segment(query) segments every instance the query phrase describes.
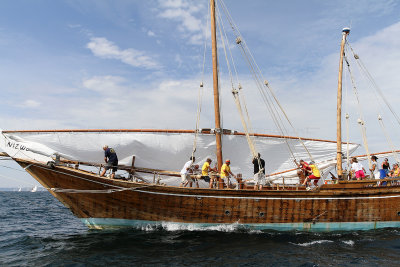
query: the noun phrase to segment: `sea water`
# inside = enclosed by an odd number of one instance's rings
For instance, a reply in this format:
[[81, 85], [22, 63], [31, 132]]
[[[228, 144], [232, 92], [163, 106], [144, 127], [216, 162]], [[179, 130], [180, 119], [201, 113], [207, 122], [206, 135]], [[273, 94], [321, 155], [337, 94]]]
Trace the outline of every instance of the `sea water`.
[[399, 266], [400, 254], [400, 229], [387, 229], [372, 231], [320, 233], [263, 231], [245, 231], [233, 225], [215, 227], [207, 230], [191, 227], [183, 228], [179, 225], [166, 223], [161, 227], [144, 227], [140, 229], [98, 230], [90, 230], [66, 208], [47, 192], [0, 192], [0, 266], [155, 266], [298, 266]]

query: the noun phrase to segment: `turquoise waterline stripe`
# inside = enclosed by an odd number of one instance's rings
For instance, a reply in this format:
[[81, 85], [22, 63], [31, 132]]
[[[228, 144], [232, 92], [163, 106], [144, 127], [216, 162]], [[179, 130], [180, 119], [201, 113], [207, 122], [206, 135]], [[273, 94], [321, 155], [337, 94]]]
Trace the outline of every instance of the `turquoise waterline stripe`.
[[384, 228], [400, 228], [400, 221], [370, 222], [334, 222], [324, 223], [320, 222], [312, 223], [276, 223], [254, 224], [238, 224], [234, 223], [228, 224], [206, 223], [181, 223], [175, 222], [153, 221], [119, 219], [105, 218], [81, 218], [81, 221], [90, 228], [101, 229], [124, 227], [135, 227], [139, 228], [152, 227], [162, 227], [168, 225], [176, 225], [183, 228], [194, 228], [205, 229], [220, 226], [232, 226], [239, 229], [260, 230], [294, 231], [292, 230], [305, 231], [325, 232], [328, 231], [346, 231], [369, 230]]

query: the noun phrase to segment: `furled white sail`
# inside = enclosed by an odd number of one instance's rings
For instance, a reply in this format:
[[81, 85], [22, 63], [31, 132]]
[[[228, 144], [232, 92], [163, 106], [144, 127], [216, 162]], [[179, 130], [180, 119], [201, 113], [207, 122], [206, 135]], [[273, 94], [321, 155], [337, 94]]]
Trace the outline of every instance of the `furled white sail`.
[[[191, 155], [193, 150], [194, 132], [190, 131], [115, 130], [105, 131], [17, 131], [1, 132], [0, 148], [6, 152], [12, 157], [46, 162], [51, 160], [57, 154], [67, 159], [97, 163], [104, 163], [104, 152], [101, 148], [105, 145], [114, 148], [117, 153], [120, 165], [131, 165], [133, 156], [135, 156], [135, 166], [173, 171], [179, 171]], [[252, 137], [256, 148], [266, 162], [266, 173], [275, 173], [295, 168], [293, 159], [287, 148], [287, 141], [293, 149], [297, 160], [302, 159], [309, 161], [310, 159], [299, 139], [293, 138], [286, 139], [268, 135], [259, 135]], [[231, 167], [233, 174], [242, 173], [244, 179], [253, 178], [252, 156], [244, 134], [223, 134], [223, 158], [231, 160]], [[315, 161], [321, 164], [320, 169], [331, 166], [336, 154], [336, 142], [308, 139], [303, 141]], [[215, 164], [215, 135], [208, 133], [198, 133], [195, 155], [197, 164], [201, 165], [209, 156]], [[274, 178], [285, 177], [295, 177], [295, 171], [280, 174]], [[350, 152], [354, 151], [359, 145], [350, 143]], [[179, 179], [172, 184], [179, 183]]]

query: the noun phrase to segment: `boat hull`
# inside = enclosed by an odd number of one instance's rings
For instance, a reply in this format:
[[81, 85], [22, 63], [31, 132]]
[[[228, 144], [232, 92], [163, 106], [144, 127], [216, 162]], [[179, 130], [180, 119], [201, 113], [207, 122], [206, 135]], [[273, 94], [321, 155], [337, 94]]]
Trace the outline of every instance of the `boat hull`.
[[293, 190], [227, 190], [186, 188], [122, 181], [101, 177], [96, 174], [61, 166], [49, 166], [24, 160], [16, 160], [24, 168], [90, 228], [133, 227], [161, 226], [171, 223], [184, 228], [212, 228], [220, 225], [253, 229], [324, 231], [349, 230], [365, 230], [389, 227], [400, 227], [400, 186], [377, 187], [359, 184], [333, 185], [324, 185], [317, 191]]

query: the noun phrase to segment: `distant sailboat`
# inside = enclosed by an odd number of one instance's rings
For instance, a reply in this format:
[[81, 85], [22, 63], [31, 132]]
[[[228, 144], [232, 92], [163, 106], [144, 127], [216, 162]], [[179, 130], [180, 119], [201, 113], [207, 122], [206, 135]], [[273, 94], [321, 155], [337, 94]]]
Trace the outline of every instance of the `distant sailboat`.
[[37, 186], [34, 186], [31, 190], [31, 192], [36, 192], [37, 190]]
[[21, 186], [20, 188], [19, 186], [18, 192], [21, 192], [22, 190]]

